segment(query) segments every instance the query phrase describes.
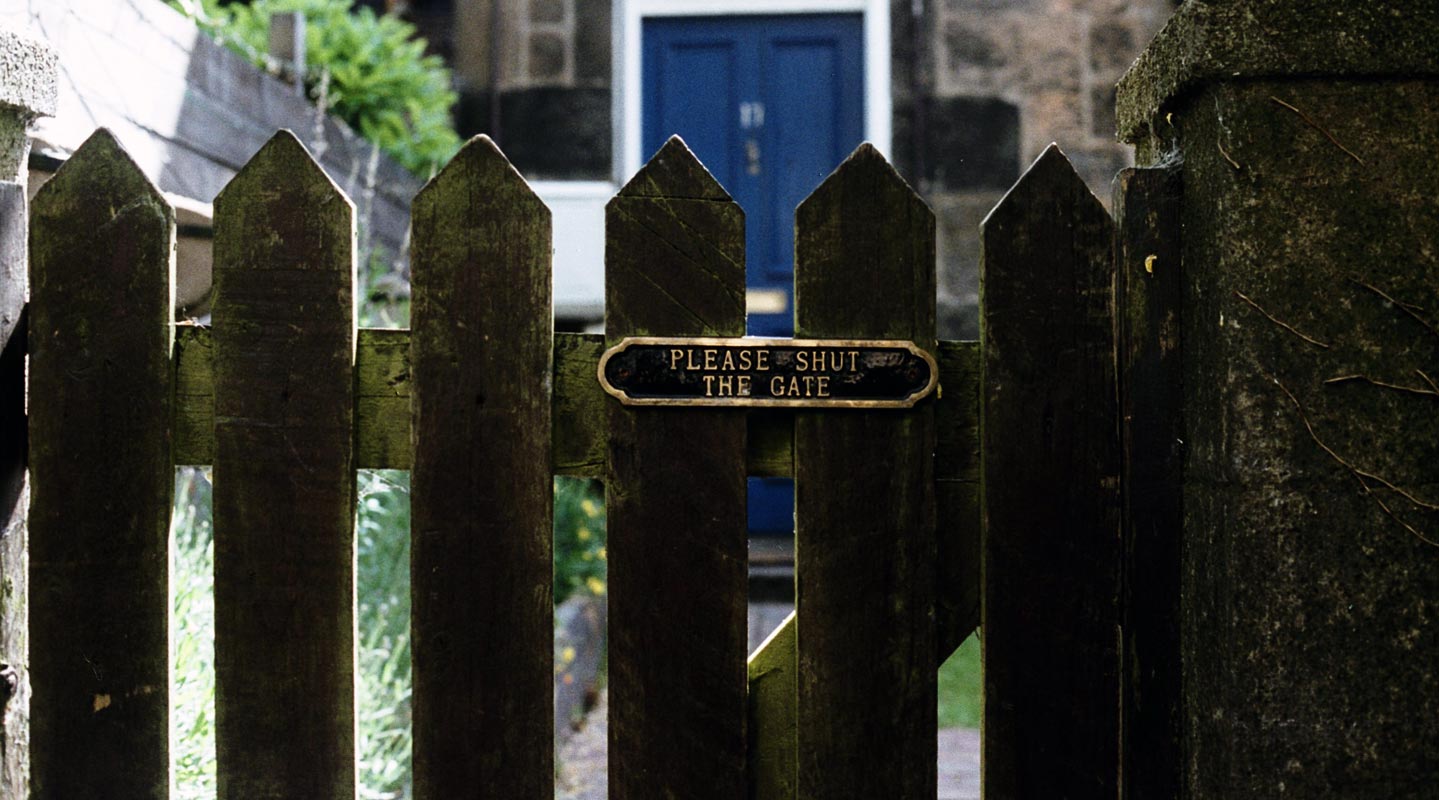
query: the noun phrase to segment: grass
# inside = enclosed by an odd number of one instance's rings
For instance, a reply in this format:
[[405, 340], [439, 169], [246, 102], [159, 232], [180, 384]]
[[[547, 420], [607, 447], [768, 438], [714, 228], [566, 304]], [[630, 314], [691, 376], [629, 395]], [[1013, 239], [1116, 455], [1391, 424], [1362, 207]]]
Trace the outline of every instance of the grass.
[[961, 727], [976, 728], [980, 727], [982, 686], [980, 647], [979, 640], [972, 634], [940, 668], [938, 679], [938, 718], [940, 727]]

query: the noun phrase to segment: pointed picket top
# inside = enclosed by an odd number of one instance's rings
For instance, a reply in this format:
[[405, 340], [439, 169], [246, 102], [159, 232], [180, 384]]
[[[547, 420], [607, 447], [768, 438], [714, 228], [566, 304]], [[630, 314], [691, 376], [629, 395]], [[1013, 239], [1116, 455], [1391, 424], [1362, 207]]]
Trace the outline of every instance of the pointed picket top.
[[87, 229], [106, 223], [119, 211], [139, 199], [161, 210], [165, 218], [173, 222], [174, 213], [159, 191], [138, 166], [111, 131], [100, 127], [87, 139], [39, 190], [33, 202], [34, 212], [37, 216], [67, 215], [70, 225]]
[[431, 213], [444, 211], [448, 207], [460, 211], [468, 208], [469, 204], [459, 201], [453, 194], [480, 190], [495, 194], [495, 201], [507, 205], [517, 203], [529, 209], [545, 209], [544, 213], [548, 217], [548, 209], [526, 181], [491, 138], [482, 134], [469, 139], [444, 167], [424, 185], [413, 201], [417, 210], [423, 208]]
[[[796, 486], [845, 486], [842, 498], [799, 491], [795, 502], [796, 616], [795, 795], [801, 797], [933, 797], [936, 785], [934, 571], [933, 410], [927, 403], [903, 414], [796, 414], [794, 456]], [[795, 267], [796, 337], [905, 340], [932, 352], [936, 347], [935, 216], [875, 147], [862, 143], [796, 210]], [[859, 651], [907, 654], [905, 658], [864, 662], [850, 656]], [[873, 590], [856, 594], [854, 585]]]
[[[866, 142], [857, 147], [796, 209], [796, 335], [894, 338], [928, 342], [934, 336], [934, 214], [877, 148]], [[835, 314], [840, 307], [851, 309], [847, 314]]]
[[1091, 190], [1056, 143], [1051, 143], [1031, 165], [994, 207], [981, 224], [982, 228], [1020, 214], [1033, 214], [1032, 209], [1052, 206], [1057, 203], [1071, 204], [1075, 213], [1101, 214], [1108, 218], [1108, 212]]
[[[985, 636], [983, 767], [987, 793], [999, 797], [1113, 796], [1118, 790], [1120, 765], [1112, 745], [1119, 737], [1120, 659], [1114, 655], [1114, 630], [1120, 618], [1119, 422], [1115, 389], [1113, 224], [1108, 213], [1056, 146], [1049, 146], [981, 224], [980, 325], [983, 366], [981, 402], [982, 626]], [[1012, 591], [1038, 580], [1051, 588], [1041, 593]], [[1035, 619], [1053, 620], [1042, 635], [1025, 623]]]
[[678, 135], [672, 135], [647, 163], [630, 180], [619, 192], [618, 197], [662, 197], [676, 199], [731, 201], [732, 197], [728, 193]]
[[[354, 496], [355, 206], [289, 131], [280, 131], [263, 146], [215, 199], [213, 342], [215, 473], [213, 500], [217, 775], [222, 798], [355, 796], [353, 533]], [[268, 591], [254, 592], [254, 575], [266, 576]], [[276, 750], [276, 739], [285, 738], [290, 747]]]
[[296, 212], [302, 207], [313, 210], [328, 209], [333, 198], [343, 199], [343, 208], [352, 215], [355, 207], [352, 201], [315, 160], [302, 142], [289, 129], [282, 129], [263, 145], [217, 196], [214, 202], [217, 219], [226, 215], [225, 208], [244, 213], [246, 208], [271, 208], [297, 220], [304, 215]]
[[99, 130], [88, 139], [37, 194], [30, 228], [29, 381], [29, 465], [32, 491], [29, 518], [29, 672], [32, 698], [31, 773], [36, 797], [161, 797], [169, 779], [168, 617], [166, 555], [174, 475], [171, 450], [174, 212], [109, 131]]
[[910, 204], [928, 211], [928, 206], [896, 170], [879, 149], [869, 142], [863, 142], [799, 204], [796, 214], [798, 219], [815, 214], [815, 210], [807, 207], [833, 201], [841, 197], [864, 197], [866, 193], [876, 193], [871, 202], [878, 202], [878, 192], [885, 192], [887, 201], [901, 195], [911, 198]]

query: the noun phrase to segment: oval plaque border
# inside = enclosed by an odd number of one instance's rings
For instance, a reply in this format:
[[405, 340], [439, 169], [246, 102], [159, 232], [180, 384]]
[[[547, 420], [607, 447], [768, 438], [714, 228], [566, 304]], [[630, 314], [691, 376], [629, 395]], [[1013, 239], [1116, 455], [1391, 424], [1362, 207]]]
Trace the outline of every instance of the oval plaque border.
[[[624, 338], [604, 351], [597, 365], [597, 378], [605, 392], [627, 406], [647, 407], [771, 408], [846, 409], [910, 409], [936, 391], [939, 381], [939, 369], [936, 357], [909, 340], [806, 339], [747, 337], [687, 337], [633, 336]], [[887, 399], [802, 398], [742, 397], [635, 398], [610, 383], [606, 377], [606, 367], [612, 358], [632, 346], [657, 346], [661, 345], [711, 347], [750, 347], [884, 349], [903, 349], [923, 360], [929, 368], [929, 379], [923, 387], [903, 398]]]

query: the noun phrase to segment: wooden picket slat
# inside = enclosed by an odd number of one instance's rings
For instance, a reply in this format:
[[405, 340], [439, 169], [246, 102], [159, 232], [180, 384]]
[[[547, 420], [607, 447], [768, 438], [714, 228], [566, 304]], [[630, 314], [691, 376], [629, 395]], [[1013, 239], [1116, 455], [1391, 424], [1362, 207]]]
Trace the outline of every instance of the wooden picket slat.
[[281, 131], [260, 150], [216, 199], [214, 334], [215, 441], [213, 511], [214, 516], [218, 789], [220, 800], [264, 800], [302, 797], [323, 800], [354, 800], [355, 784], [353, 516], [355, 512], [354, 423], [354, 207], [291, 133]]
[[1181, 172], [1172, 168], [1122, 170], [1115, 182], [1117, 344], [1124, 459], [1124, 518], [1123, 767], [1125, 798], [1179, 797], [1182, 789], [1181, 719], [1182, 707], [1179, 625], [1180, 545], [1182, 525], [1183, 389], [1180, 337], [1182, 293], [1180, 234]]
[[750, 715], [749, 764], [749, 800], [795, 800], [797, 773], [797, 686], [796, 679], [797, 649], [795, 616], [792, 612], [749, 658], [748, 671]]
[[168, 536], [174, 480], [170, 448], [173, 243], [175, 214], [108, 131], [96, 131], [36, 195], [32, 220], [31, 299], [29, 315], [30, 539], [31, 798], [167, 798], [169, 786]]
[[[936, 595], [936, 664], [944, 663], [977, 627], [979, 614], [978, 411], [980, 353], [977, 342], [940, 341], [938, 348], [942, 390], [935, 404], [937, 447], [935, 455], [938, 565]], [[749, 658], [751, 800], [794, 800], [796, 796], [796, 619], [792, 613]], [[764, 451], [773, 464], [775, 454], [786, 455], [791, 449], [777, 447]], [[753, 442], [757, 430], [751, 417], [751, 470], [755, 464]], [[765, 431], [766, 438], [779, 439], [777, 432]]]
[[[652, 797], [737, 799], [745, 792], [746, 722], [746, 544], [745, 414], [736, 410], [629, 409], [610, 399], [607, 496], [610, 612], [609, 797], [621, 800]], [[606, 207], [606, 336], [611, 345], [627, 335], [738, 336], [745, 332], [743, 213], [678, 138], [672, 138]]]
[[935, 404], [937, 437], [935, 459], [937, 572], [936, 603], [936, 662], [942, 665], [977, 628], [980, 614], [980, 441], [978, 400], [980, 393], [981, 354], [978, 342], [940, 342], [938, 351], [942, 391]]
[[[936, 792], [935, 518], [933, 402], [909, 410], [797, 412], [795, 416], [798, 732], [798, 798], [933, 798]], [[796, 337], [903, 339], [935, 352], [935, 224], [933, 215], [873, 146], [862, 145], [796, 210]]]
[[474, 138], [416, 198], [413, 207], [411, 355], [414, 453], [411, 483], [414, 700], [414, 792], [418, 800], [481, 796], [519, 800], [553, 799], [553, 716], [552, 489], [550, 439], [552, 333], [551, 314], [551, 232], [549, 211], [487, 137]]
[[982, 408], [984, 713], [982, 751], [985, 795], [1015, 800], [1114, 798], [1118, 790], [1119, 658], [1120, 473], [1112, 302], [1112, 221], [1057, 147], [1050, 146], [992, 212], [982, 227], [981, 322], [984, 368]]

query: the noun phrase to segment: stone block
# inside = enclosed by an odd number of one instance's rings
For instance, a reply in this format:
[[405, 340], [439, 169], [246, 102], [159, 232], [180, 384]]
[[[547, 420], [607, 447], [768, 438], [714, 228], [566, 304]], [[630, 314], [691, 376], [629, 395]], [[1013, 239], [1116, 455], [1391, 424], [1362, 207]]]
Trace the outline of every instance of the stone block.
[[938, 300], [937, 304], [939, 336], [946, 339], [976, 339], [978, 335], [978, 267], [980, 251], [980, 224], [1005, 192], [999, 189], [962, 192], [946, 192], [930, 194], [926, 199], [936, 215]]
[[961, 20], [948, 20], [944, 26], [943, 44], [946, 62], [951, 68], [960, 69], [967, 67], [977, 67], [983, 69], [993, 69], [1005, 65], [1011, 55], [994, 38], [991, 31], [967, 21]]
[[564, 79], [565, 73], [567, 43], [564, 37], [558, 34], [549, 32], [535, 32], [529, 36], [529, 75], [532, 81], [541, 82], [558, 82]]
[[530, 0], [529, 4], [530, 14], [530, 20], [535, 23], [561, 23], [565, 20], [566, 12], [566, 0]]
[[1433, 313], [1439, 284], [1433, 187], [1439, 183], [1434, 153], [1439, 144], [1439, 6], [1429, 0], [1366, 3], [1332, 0], [1198, 2], [1188, 1], [1124, 78], [1119, 91], [1121, 130], [1148, 163], [1163, 160], [1182, 168], [1182, 302], [1183, 520], [1179, 531], [1180, 606], [1182, 769], [1172, 794], [1198, 800], [1279, 795], [1357, 800], [1416, 800], [1433, 796], [1439, 726], [1439, 629], [1433, 611], [1438, 589], [1439, 432], [1426, 364], [1439, 363], [1439, 334]]
[[926, 124], [925, 180], [935, 189], [949, 191], [982, 188], [1006, 189], [1019, 175], [1019, 110], [1015, 105], [1000, 98], [953, 97], [933, 99], [929, 105]]
[[575, 0], [574, 63], [574, 80], [576, 85], [605, 87], [609, 86], [612, 61], [611, 46], [611, 0]]
[[24, 182], [26, 173], [25, 165], [29, 150], [28, 126], [36, 117], [55, 114], [57, 99], [57, 54], [48, 44], [13, 31], [0, 30], [0, 180]]
[[1091, 88], [1091, 109], [1090, 132], [1094, 136], [1107, 141], [1115, 141], [1117, 136], [1117, 130], [1115, 115], [1117, 87], [1111, 83], [1105, 83]]
[[16, 32], [0, 29], [0, 105], [16, 109], [32, 117], [53, 115], [56, 108], [58, 87], [57, 82], [57, 56], [54, 50], [44, 42]]
[[1077, 92], [1064, 90], [1041, 90], [1029, 93], [1023, 106], [1023, 127], [1022, 146], [1023, 160], [1026, 164], [1036, 158], [1050, 142], [1072, 145], [1088, 141], [1089, 134]]
[[1219, 3], [1190, 0], [1184, 4], [1120, 81], [1119, 130], [1126, 141], [1143, 144], [1164, 103], [1198, 84], [1248, 74], [1277, 76], [1348, 75], [1375, 78], [1439, 78], [1439, 5], [1429, 0], [1398, 0], [1386, 3], [1355, 3], [1350, 0], [1306, 0], [1302, 2], [1240, 1]]
[[1115, 74], [1129, 66], [1140, 53], [1140, 43], [1136, 41], [1135, 31], [1122, 19], [1112, 19], [1095, 24], [1090, 28], [1089, 43], [1089, 52], [1091, 67], [1095, 73], [1104, 75]]
[[[527, 179], [604, 180], [610, 177], [611, 153], [610, 92], [606, 88], [544, 87], [505, 91], [501, 98], [501, 128], [496, 139], [508, 158]], [[489, 97], [484, 91], [462, 93], [457, 122], [460, 132], [466, 136], [489, 131]]]

